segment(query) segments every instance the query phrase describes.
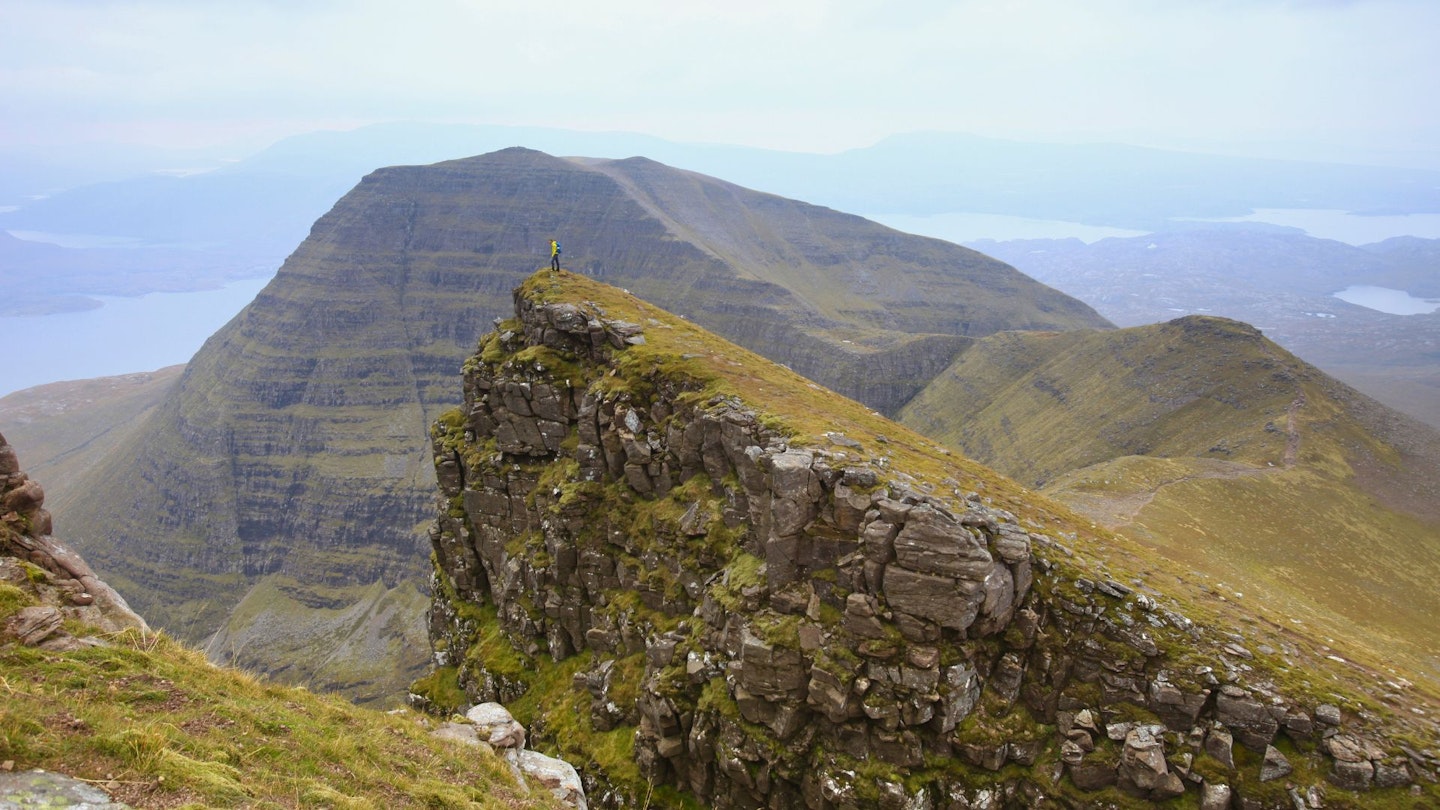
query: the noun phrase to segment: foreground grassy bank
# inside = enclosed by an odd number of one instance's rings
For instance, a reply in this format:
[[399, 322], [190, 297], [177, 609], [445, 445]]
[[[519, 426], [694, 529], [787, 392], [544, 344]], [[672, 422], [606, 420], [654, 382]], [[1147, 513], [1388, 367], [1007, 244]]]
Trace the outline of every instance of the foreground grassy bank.
[[[507, 808], [555, 806], [546, 791], [518, 786], [505, 763], [488, 751], [432, 738], [428, 726], [434, 722], [409, 711], [390, 714], [358, 708], [340, 699], [264, 682], [237, 670], [213, 666], [200, 653], [164, 636], [129, 631], [106, 638], [108, 645], [64, 653], [0, 643], [0, 761], [17, 771], [36, 768], [68, 774], [94, 783], [134, 807], [375, 808]], [[30, 602], [27, 594], [13, 586], [0, 583], [0, 623]]]

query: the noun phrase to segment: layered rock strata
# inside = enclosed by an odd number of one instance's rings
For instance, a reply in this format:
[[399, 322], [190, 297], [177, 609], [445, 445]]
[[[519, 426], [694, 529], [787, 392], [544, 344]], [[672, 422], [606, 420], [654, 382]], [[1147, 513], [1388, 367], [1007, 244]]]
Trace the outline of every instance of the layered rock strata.
[[[650, 343], [667, 340], [675, 322], [616, 312], [533, 279], [516, 293], [516, 313], [466, 366], [463, 408], [442, 418], [431, 433], [443, 505], [433, 530], [435, 596], [429, 620], [437, 667], [452, 670], [470, 700], [512, 702], [545, 685], [525, 670], [557, 662], [577, 671], [572, 682], [532, 700], [588, 706], [587, 731], [634, 729], [634, 758], [648, 783], [673, 786], [716, 808], [1084, 806], [1190, 797], [1208, 806], [1289, 807], [1289, 790], [1343, 791], [1363, 804], [1366, 792], [1435, 781], [1434, 753], [1403, 749], [1338, 707], [1293, 695], [1249, 664], [1251, 651], [1222, 652], [1221, 643], [1153, 592], [1087, 571], [1058, 536], [957, 486], [958, 470], [939, 485], [864, 454], [855, 438], [833, 432], [810, 446], [760, 409], [764, 395], [740, 398]], [[594, 763], [582, 768], [594, 806], [640, 806], [641, 789]], [[817, 409], [836, 403], [816, 393]]]

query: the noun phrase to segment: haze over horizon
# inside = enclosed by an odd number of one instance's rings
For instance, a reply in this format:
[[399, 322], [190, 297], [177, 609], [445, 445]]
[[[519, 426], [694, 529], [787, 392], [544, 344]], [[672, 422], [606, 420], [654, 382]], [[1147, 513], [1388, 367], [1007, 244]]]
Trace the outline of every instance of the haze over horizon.
[[1018, 140], [1122, 143], [1256, 156], [1440, 168], [1440, 116], [1424, 100], [1440, 82], [1440, 61], [1432, 58], [1440, 6], [1424, 0], [1265, 0], [1180, 5], [1141, 0], [913, 3], [900, 12], [892, 3], [818, 0], [791, 3], [663, 4], [651, 0], [527, 7], [463, 0], [274, 3], [219, 0], [205, 3], [0, 0], [7, 23], [0, 35], [0, 149], [72, 151], [115, 144], [197, 150], [212, 156], [241, 157], [286, 136], [401, 119], [639, 132], [674, 139], [825, 153], [867, 146], [893, 133], [936, 129]]
[[[1180, 6], [1151, 0], [1100, 0], [1082, 7], [1059, 0], [916, 2], [903, 7], [865, 0], [663, 5], [652, 0], [521, 8], [484, 0], [241, 2], [152, 0], [0, 1], [0, 213], [62, 189], [160, 171], [204, 171], [250, 157], [288, 137], [402, 122], [529, 127], [528, 131], [625, 132], [681, 143], [711, 143], [824, 154], [864, 148], [906, 132], [948, 132], [1039, 143], [1117, 143], [1227, 155], [1440, 169], [1440, 113], [1424, 101], [1440, 82], [1440, 63], [1431, 52], [1440, 4], [1418, 0], [1225, 0]], [[984, 238], [1133, 235], [1137, 226], [1082, 211], [1015, 211], [950, 208], [891, 211], [810, 195], [813, 186], [790, 195], [865, 215], [901, 229], [958, 242]], [[1440, 214], [1391, 211], [1381, 204], [1352, 217], [1343, 210], [1258, 212], [1250, 217], [1360, 244], [1398, 234], [1440, 236]], [[143, 243], [130, 232], [87, 227], [128, 202], [99, 195], [65, 226], [8, 226], [15, 237], [72, 246]], [[7, 388], [103, 373], [79, 362], [37, 356], [32, 376], [6, 368]], [[215, 222], [238, 224], [239, 244], [256, 249], [262, 229], [247, 226], [234, 201], [215, 208], [199, 243], [215, 239]], [[143, 331], [103, 324], [94, 311], [73, 316], [117, 340], [110, 353], [137, 354]], [[204, 335], [159, 342], [174, 356], [127, 360], [112, 373], [183, 361]], [[346, 178], [313, 194], [312, 211], [287, 224], [299, 234], [354, 181]], [[204, 208], [189, 199], [145, 209], [172, 226]], [[1119, 165], [1083, 182], [1091, 192], [1138, 179]], [[395, 127], [406, 138], [437, 148], [442, 127]], [[272, 269], [294, 244], [286, 230], [252, 275]], [[7, 318], [0, 327], [29, 335], [41, 320]], [[34, 277], [21, 274], [6, 293], [36, 293]], [[1063, 175], [1064, 161], [1039, 166], [1019, 160], [1035, 174]], [[296, 193], [249, 203], [252, 210], [275, 210], [274, 200], [299, 201]], [[867, 187], [844, 170], [825, 168], [816, 174]], [[81, 339], [72, 356], [90, 361], [95, 341]], [[83, 333], [60, 320], [45, 319], [50, 331]], [[364, 170], [408, 159], [377, 156]], [[1013, 193], [1001, 168], [997, 199]], [[1061, 186], [1043, 201], [1076, 198]], [[63, 290], [93, 298], [104, 289]], [[160, 295], [137, 305], [171, 305]], [[746, 178], [711, 172], [744, 186]]]

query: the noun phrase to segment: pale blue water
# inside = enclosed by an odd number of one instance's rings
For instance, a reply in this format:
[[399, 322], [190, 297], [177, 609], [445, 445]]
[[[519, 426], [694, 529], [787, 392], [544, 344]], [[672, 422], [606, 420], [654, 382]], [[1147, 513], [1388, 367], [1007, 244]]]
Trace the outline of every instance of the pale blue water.
[[138, 297], [95, 296], [105, 305], [89, 311], [40, 316], [0, 317], [0, 396], [47, 382], [81, 379], [152, 370], [188, 361], [205, 340], [233, 317], [268, 283], [269, 277], [236, 281], [218, 290], [180, 293], [153, 293]]
[[1371, 286], [1352, 286], [1334, 294], [1338, 298], [1352, 304], [1391, 314], [1402, 315], [1425, 314], [1440, 310], [1440, 300], [1429, 300], [1417, 298], [1402, 290]]
[[57, 233], [21, 230], [8, 230], [11, 236], [22, 240], [56, 245], [61, 247], [85, 249], [92, 248], [132, 248], [149, 246], [144, 240], [132, 237], [82, 234]]

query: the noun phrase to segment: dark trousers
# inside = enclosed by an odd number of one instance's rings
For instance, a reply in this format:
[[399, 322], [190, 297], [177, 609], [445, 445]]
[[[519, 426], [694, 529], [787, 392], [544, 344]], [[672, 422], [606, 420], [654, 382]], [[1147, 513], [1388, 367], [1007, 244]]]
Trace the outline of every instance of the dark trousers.
[[559, 254], [553, 254], [551, 264], [552, 270], [558, 271], [560, 268], [560, 261]]

